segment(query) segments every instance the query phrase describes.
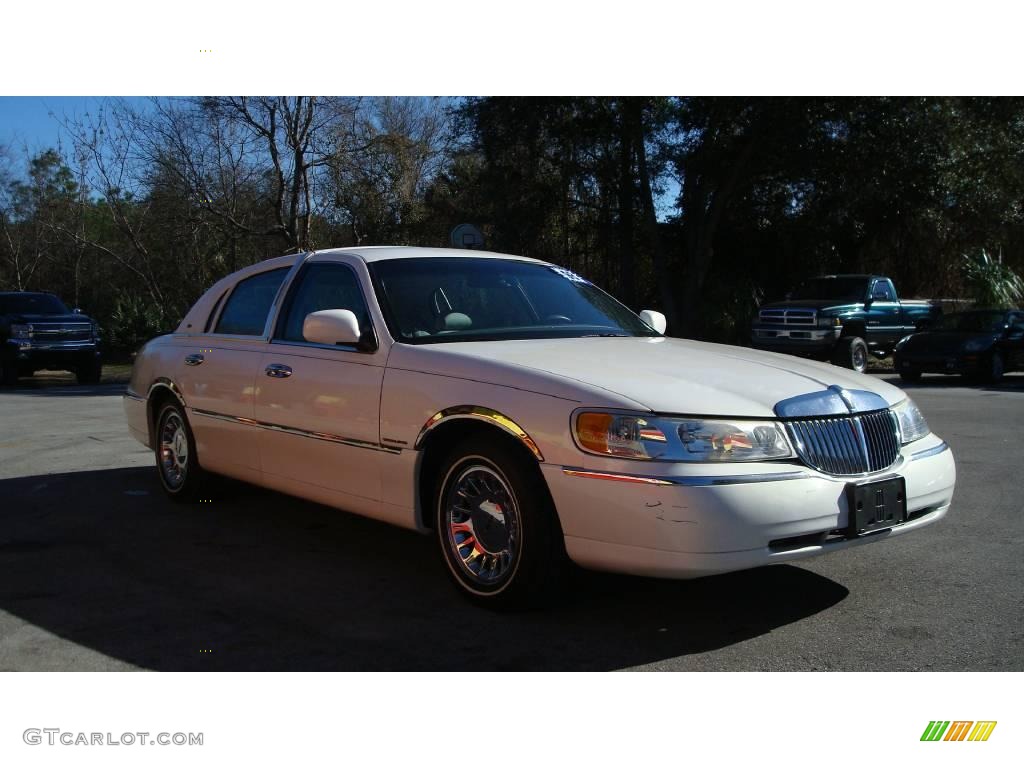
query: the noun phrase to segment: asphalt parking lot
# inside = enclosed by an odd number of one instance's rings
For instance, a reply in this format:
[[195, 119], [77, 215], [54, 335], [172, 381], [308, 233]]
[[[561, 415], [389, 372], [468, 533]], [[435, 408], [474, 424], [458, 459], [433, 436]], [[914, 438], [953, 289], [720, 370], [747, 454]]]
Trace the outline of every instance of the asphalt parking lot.
[[0, 670], [334, 670], [389, 669], [605, 670], [637, 667], [671, 670], [1024, 670], [1024, 516], [1020, 499], [1024, 485], [1024, 375], [1017, 373], [995, 388], [932, 377], [908, 388], [935, 430], [952, 445], [959, 469], [953, 510], [943, 521], [916, 534], [791, 565], [687, 582], [670, 582], [587, 573], [574, 574], [571, 596], [543, 612], [499, 616], [469, 605], [450, 587], [429, 538], [231, 481], [218, 483], [210, 502], [182, 508], [163, 500], [148, 452], [126, 435], [118, 385], [79, 387], [51, 379], [0, 390]]

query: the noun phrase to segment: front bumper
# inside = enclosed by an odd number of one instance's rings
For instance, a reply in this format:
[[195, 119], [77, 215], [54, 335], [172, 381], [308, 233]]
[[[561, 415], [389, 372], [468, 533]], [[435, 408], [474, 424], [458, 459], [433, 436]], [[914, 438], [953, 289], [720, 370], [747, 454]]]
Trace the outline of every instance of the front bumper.
[[73, 369], [79, 366], [96, 362], [101, 358], [100, 346], [95, 340], [67, 341], [42, 341], [30, 339], [8, 339], [3, 346], [4, 359], [24, 370], [62, 370]]
[[757, 349], [794, 354], [823, 354], [829, 352], [834, 346], [842, 331], [841, 326], [824, 328], [784, 326], [780, 325], [754, 324], [751, 334], [751, 346]]
[[975, 374], [986, 370], [987, 352], [967, 354], [961, 354], [945, 356], [921, 357], [911, 357], [897, 353], [894, 359], [895, 371], [946, 374]]
[[845, 489], [850, 478], [836, 478], [796, 464], [751, 464], [706, 468], [697, 476], [695, 466], [661, 465], [673, 474], [655, 475], [650, 464], [638, 468], [636, 462], [614, 461], [601, 468], [568, 468], [552, 465], [541, 465], [558, 511], [569, 556], [582, 567], [648, 576], [689, 578], [791, 561], [902, 535], [935, 522], [949, 510], [955, 483], [955, 464], [949, 448], [933, 435], [904, 448], [894, 467], [860, 481], [902, 475], [906, 482], [908, 520], [900, 525], [856, 538], [845, 537], [848, 515]]

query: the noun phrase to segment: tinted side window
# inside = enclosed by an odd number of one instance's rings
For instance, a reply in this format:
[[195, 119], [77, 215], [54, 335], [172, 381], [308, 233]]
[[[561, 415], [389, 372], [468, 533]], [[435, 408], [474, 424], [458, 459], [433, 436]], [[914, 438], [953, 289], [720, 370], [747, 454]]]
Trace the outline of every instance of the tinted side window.
[[880, 280], [875, 283], [872, 294], [873, 298], [880, 299], [886, 301], [895, 301], [895, 292], [890, 282], [886, 280]]
[[270, 309], [278, 290], [289, 269], [281, 268], [259, 274], [241, 281], [232, 292], [217, 323], [216, 333], [240, 335], [262, 336]]
[[352, 269], [346, 265], [334, 263], [312, 263], [304, 267], [289, 295], [283, 315], [283, 321], [279, 323], [276, 338], [287, 341], [304, 342], [302, 330], [305, 317], [312, 312], [329, 309], [348, 309], [356, 315], [363, 337], [372, 336], [372, 329], [366, 304], [356, 275]]

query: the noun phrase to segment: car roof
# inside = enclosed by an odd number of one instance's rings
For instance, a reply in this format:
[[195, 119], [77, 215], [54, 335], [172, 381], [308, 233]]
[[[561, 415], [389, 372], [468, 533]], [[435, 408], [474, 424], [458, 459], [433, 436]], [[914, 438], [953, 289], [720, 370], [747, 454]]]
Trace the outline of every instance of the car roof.
[[532, 258], [496, 252], [450, 248], [383, 245], [379, 246], [360, 246], [326, 249], [316, 249], [315, 255], [339, 254], [350, 254], [358, 257], [368, 263], [396, 259], [421, 258], [497, 258], [547, 264], [547, 262]]

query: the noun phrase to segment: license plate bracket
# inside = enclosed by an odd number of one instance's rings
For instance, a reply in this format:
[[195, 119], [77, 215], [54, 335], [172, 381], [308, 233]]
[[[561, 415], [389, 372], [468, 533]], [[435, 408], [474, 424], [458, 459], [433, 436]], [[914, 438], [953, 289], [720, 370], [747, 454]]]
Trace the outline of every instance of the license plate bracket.
[[902, 524], [907, 518], [905, 479], [900, 476], [874, 481], [848, 484], [846, 490], [849, 513], [847, 535], [852, 538]]

